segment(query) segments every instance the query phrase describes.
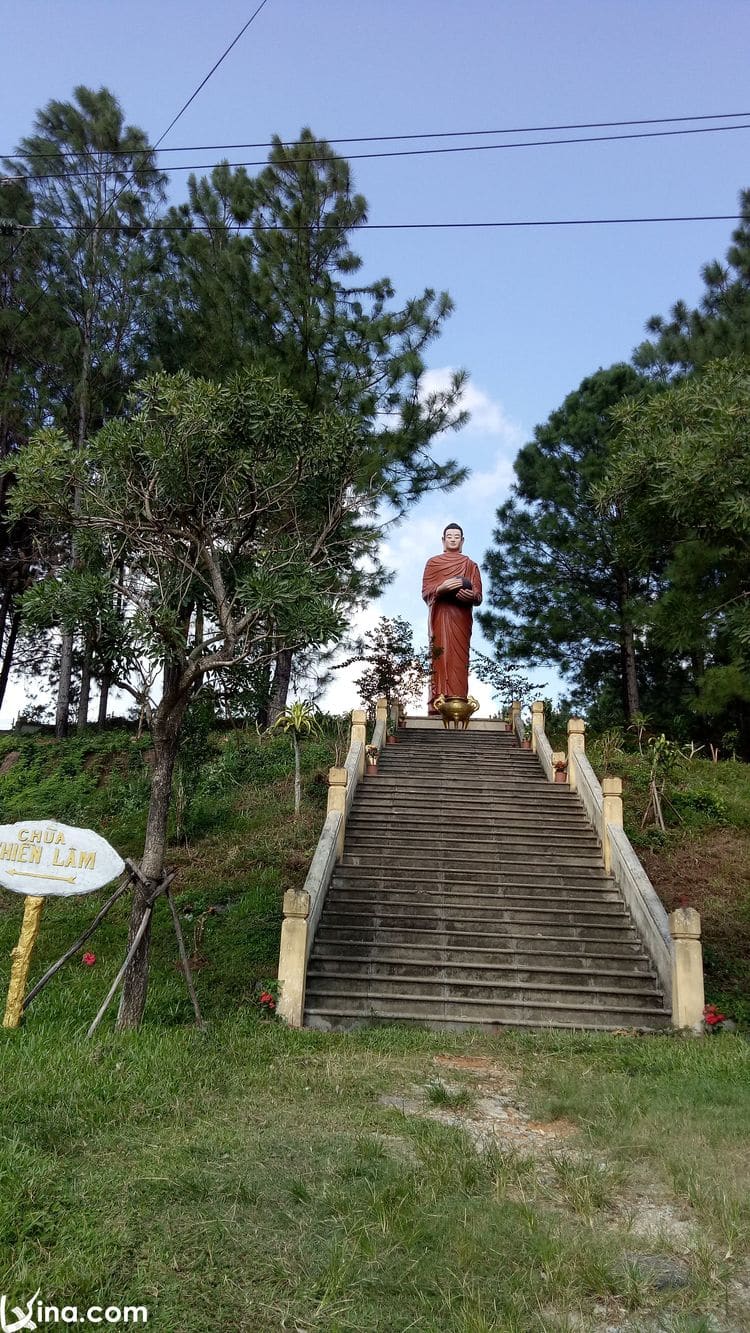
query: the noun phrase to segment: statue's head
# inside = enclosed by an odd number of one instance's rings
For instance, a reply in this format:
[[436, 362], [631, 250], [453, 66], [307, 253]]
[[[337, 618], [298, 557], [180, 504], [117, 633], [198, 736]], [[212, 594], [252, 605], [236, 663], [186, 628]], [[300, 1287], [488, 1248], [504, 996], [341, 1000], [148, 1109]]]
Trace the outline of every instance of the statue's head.
[[463, 529], [456, 523], [450, 523], [444, 528], [442, 537], [444, 553], [462, 552], [464, 538]]

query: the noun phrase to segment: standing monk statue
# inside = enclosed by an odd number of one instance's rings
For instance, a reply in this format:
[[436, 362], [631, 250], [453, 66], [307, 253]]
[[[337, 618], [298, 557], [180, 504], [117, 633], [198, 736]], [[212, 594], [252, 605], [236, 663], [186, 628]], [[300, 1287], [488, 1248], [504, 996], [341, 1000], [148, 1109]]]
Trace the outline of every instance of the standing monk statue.
[[428, 560], [423, 574], [422, 595], [429, 608], [429, 635], [432, 658], [432, 674], [428, 710], [429, 715], [437, 715], [432, 701], [438, 696], [468, 698], [469, 651], [472, 626], [472, 607], [482, 602], [482, 584], [478, 565], [462, 553], [464, 536], [462, 527], [452, 522], [443, 531], [443, 553]]

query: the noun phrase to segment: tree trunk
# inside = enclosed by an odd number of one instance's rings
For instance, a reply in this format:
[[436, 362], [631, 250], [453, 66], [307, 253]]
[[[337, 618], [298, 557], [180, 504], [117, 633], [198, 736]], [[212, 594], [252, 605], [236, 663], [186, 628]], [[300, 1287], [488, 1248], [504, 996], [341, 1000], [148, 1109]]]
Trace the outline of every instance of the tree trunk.
[[[181, 727], [189, 696], [189, 691], [171, 697], [166, 707], [163, 698], [154, 721], [154, 761], [144, 850], [140, 870], [148, 880], [158, 882], [163, 873], [167, 841], [167, 828], [172, 791], [174, 768], [178, 752]], [[125, 974], [117, 1022], [118, 1031], [139, 1027], [144, 1013], [148, 988], [151, 924], [150, 922]], [[147, 908], [147, 893], [140, 884], [135, 884], [129, 924], [128, 949], [134, 939]]]
[[0, 706], [2, 705], [7, 686], [12, 663], [17, 636], [21, 621], [21, 614], [20, 610], [14, 610], [4, 651], [2, 667], [0, 671]]
[[281, 648], [277, 651], [274, 675], [271, 689], [268, 710], [267, 724], [270, 728], [286, 708], [290, 682], [293, 657], [293, 649]]
[[55, 723], [55, 736], [57, 740], [65, 739], [68, 733], [73, 651], [73, 635], [72, 631], [63, 630], [62, 636], [60, 658], [60, 668]]
[[90, 640], [87, 635], [85, 642], [81, 674], [77, 721], [77, 731], [80, 733], [85, 731], [87, 726], [89, 705], [91, 689], [91, 673], [92, 651]]
[[617, 573], [618, 591], [618, 609], [620, 629], [621, 687], [624, 716], [627, 723], [631, 723], [640, 711], [640, 705], [635, 647], [635, 636], [634, 627], [628, 612], [629, 588], [628, 576], [626, 570], [620, 568]]
[[108, 699], [110, 684], [109, 676], [103, 676], [100, 682], [100, 691], [98, 709], [97, 725], [101, 730], [105, 726], [107, 717]]
[[636, 664], [634, 629], [632, 623], [626, 620], [621, 625], [621, 651], [622, 673], [623, 705], [626, 721], [631, 724], [640, 710], [640, 703]]
[[10, 588], [6, 588], [3, 594], [2, 601], [0, 605], [0, 646], [3, 644], [8, 614], [14, 602], [14, 595]]
[[295, 817], [299, 816], [301, 805], [301, 776], [300, 753], [300, 745], [299, 738], [296, 732], [293, 732], [294, 760], [294, 787]]

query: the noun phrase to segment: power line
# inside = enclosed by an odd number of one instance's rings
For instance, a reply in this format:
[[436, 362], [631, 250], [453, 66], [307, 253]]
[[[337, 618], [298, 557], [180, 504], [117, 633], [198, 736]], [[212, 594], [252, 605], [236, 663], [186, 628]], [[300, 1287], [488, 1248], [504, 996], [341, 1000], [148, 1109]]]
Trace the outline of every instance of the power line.
[[261, 2], [203, 79], [178, 112], [153, 146], [157, 148], [198, 95], [224, 60], [241, 38], [264, 7], [268, 0], [261, 0]]
[[[703, 127], [688, 129], [636, 132], [620, 135], [589, 136], [560, 139], [517, 141], [495, 144], [480, 144], [394, 150], [348, 154], [346, 161], [469, 153], [541, 147], [554, 147], [581, 144], [604, 143], [724, 132], [750, 129], [750, 123], [745, 124]], [[142, 172], [160, 174], [164, 172], [206, 171], [225, 164], [222, 162], [203, 162], [162, 167], [140, 168]], [[101, 170], [86, 170], [35, 175], [32, 181], [82, 179], [101, 176]], [[327, 154], [300, 158], [285, 158], [285, 165], [304, 165], [329, 161]], [[231, 169], [268, 166], [268, 159], [225, 163]], [[25, 174], [10, 179], [27, 180]]]
[[[644, 125], [684, 123], [698, 121], [739, 119], [750, 116], [750, 111], [589, 122], [473, 130], [458, 130], [403, 133], [399, 134], [339, 137], [326, 136], [326, 142], [333, 144], [392, 142], [422, 139], [474, 137], [509, 134], [552, 133], [588, 129], [621, 128]], [[161, 148], [162, 153], [217, 151], [270, 148], [275, 146], [273, 141], [186, 145]], [[76, 157], [75, 152], [58, 154], [34, 153], [23, 155], [16, 153], [6, 153], [2, 155], [6, 160], [26, 158], [64, 157]], [[110, 150], [109, 156], [132, 155], [132, 150]], [[150, 153], [168, 133], [170, 125], [154, 146], [135, 152]], [[282, 147], [294, 147], [300, 140], [280, 140]]]
[[[721, 215], [661, 215], [657, 216], [561, 219], [501, 220], [450, 222], [376, 223], [363, 223], [353, 229], [347, 224], [322, 224], [316, 227], [269, 224], [244, 224], [229, 227], [232, 234], [262, 231], [288, 233], [362, 231], [431, 230], [539, 228], [681, 223], [745, 220], [742, 214]], [[140, 232], [188, 232], [211, 235], [213, 229], [205, 224], [192, 225], [187, 220], [185, 224], [160, 223], [144, 224], [136, 229]], [[20, 230], [74, 231], [79, 229], [73, 224], [24, 224]], [[115, 232], [122, 230], [131, 232], [135, 229], [128, 224], [107, 224], [101, 229]]]
[[[266, 4], [268, 0], [261, 0], [261, 2], [232, 41], [227, 47], [157, 140], [151, 151], [159, 145], [196, 97]], [[95, 226], [100, 229], [104, 217], [110, 212], [117, 200], [134, 180], [132, 171], [126, 182], [120, 188], [96, 219]], [[21, 316], [14, 327], [13, 332], [20, 328], [40, 298], [42, 293]], [[122, 225], [116, 223], [115, 227], [105, 224], [106, 230], [120, 230]], [[74, 225], [57, 228], [61, 230], [79, 230]]]

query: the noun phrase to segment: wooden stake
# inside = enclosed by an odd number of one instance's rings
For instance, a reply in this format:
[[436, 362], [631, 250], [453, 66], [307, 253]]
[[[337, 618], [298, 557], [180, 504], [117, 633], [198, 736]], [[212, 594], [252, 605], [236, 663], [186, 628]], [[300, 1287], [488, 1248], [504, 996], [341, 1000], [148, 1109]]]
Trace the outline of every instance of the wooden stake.
[[23, 1010], [23, 1000], [34, 947], [39, 931], [44, 898], [39, 896], [26, 896], [23, 919], [18, 943], [11, 954], [13, 960], [3, 1025], [6, 1028], [19, 1028]]
[[174, 926], [187, 987], [196, 1018], [196, 1025], [201, 1029], [205, 1027], [194, 986], [192, 974], [177, 911], [169, 888], [166, 888], [165, 893], [169, 906]]

